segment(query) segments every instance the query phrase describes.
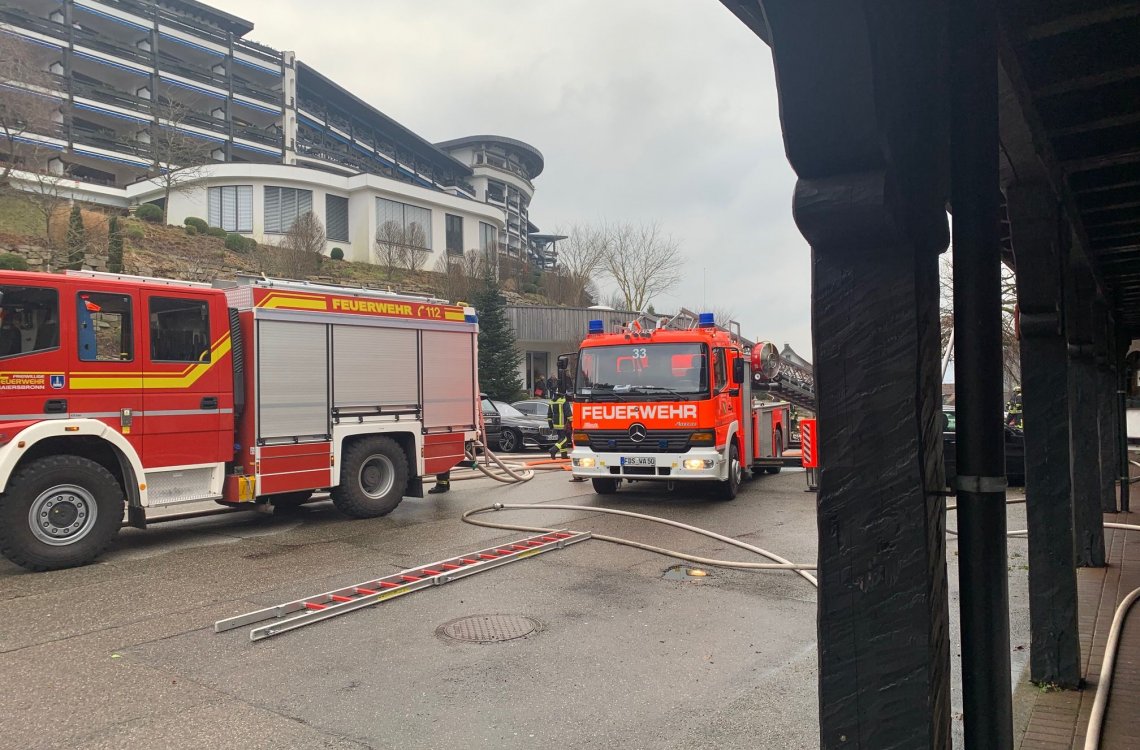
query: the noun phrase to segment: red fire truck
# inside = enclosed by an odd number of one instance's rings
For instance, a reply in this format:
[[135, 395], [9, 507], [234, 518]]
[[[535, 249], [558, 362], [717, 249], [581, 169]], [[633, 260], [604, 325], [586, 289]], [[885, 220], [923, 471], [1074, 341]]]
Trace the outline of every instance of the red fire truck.
[[298, 505], [318, 490], [328, 489], [337, 508], [351, 517], [376, 517], [392, 511], [405, 495], [423, 496], [422, 477], [447, 470], [460, 461], [477, 428], [477, 321], [473, 310], [433, 299], [359, 289], [255, 278], [210, 285], [83, 272], [61, 275], [1, 272], [0, 289], [0, 554], [25, 567], [39, 571], [88, 563], [109, 545], [124, 520], [137, 528], [161, 518], [248, 504]]
[[683, 311], [673, 318], [656, 320], [644, 316], [614, 332], [606, 332], [604, 321], [594, 319], [576, 357], [559, 360], [573, 386], [573, 429], [572, 474], [591, 479], [596, 493], [613, 494], [623, 481], [694, 482], [714, 483], [720, 499], [734, 499], [746, 470], [754, 474], [779, 471], [789, 436], [789, 403], [762, 403], [752, 398], [752, 347], [741, 337], [736, 323], [725, 329], [716, 325], [712, 314]]

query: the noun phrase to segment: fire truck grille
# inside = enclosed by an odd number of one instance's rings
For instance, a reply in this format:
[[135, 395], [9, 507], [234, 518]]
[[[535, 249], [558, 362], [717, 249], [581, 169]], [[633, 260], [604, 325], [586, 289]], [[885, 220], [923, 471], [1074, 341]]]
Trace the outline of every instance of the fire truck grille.
[[692, 430], [649, 430], [642, 441], [636, 442], [631, 439], [627, 431], [589, 431], [589, 445], [595, 452], [614, 451], [628, 453], [681, 453], [687, 451]]

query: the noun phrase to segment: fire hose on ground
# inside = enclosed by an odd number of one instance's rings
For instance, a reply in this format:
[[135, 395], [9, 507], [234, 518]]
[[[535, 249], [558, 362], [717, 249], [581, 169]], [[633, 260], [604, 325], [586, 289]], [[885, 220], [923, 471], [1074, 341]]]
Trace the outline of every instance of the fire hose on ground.
[[[592, 538], [706, 566], [748, 570], [786, 570], [796, 573], [817, 588], [817, 579], [807, 571], [815, 571], [817, 565], [793, 562], [762, 548], [701, 528], [651, 515], [597, 506], [569, 504], [510, 504], [496, 503], [467, 511], [461, 517], [464, 522], [488, 528], [539, 533], [553, 533], [562, 529], [498, 523], [475, 518], [480, 515], [507, 510], [562, 510], [609, 514], [639, 519], [674, 527], [731, 545], [773, 561], [764, 563], [713, 559], [688, 554], [628, 539], [595, 533]], [[1083, 750], [1098, 750], [1103, 726], [1123, 624], [1129, 610], [1140, 596], [1140, 587], [1128, 594], [1116, 609], [1107, 642]], [[535, 475], [527, 465], [521, 465], [530, 474], [519, 474], [492, 454], [486, 453], [511, 479], [503, 479], [486, 470], [481, 473], [505, 482], [527, 481]], [[1106, 523], [1103, 527], [1128, 531], [1140, 531], [1140, 525]], [[1025, 536], [1028, 532], [1024, 529], [1007, 532], [1007, 536]], [[1006, 504], [1024, 504], [1025, 499], [1011, 499]], [[946, 511], [956, 510], [956, 505], [949, 504]], [[948, 528], [947, 533], [956, 536], [956, 531]]]

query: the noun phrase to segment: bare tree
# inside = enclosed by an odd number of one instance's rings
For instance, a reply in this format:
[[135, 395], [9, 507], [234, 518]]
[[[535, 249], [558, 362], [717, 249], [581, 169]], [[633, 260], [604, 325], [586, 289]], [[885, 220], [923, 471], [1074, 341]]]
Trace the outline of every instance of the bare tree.
[[[1007, 382], [1017, 384], [1021, 383], [1020, 364], [1020, 346], [1016, 329], [1016, 309], [1017, 299], [1015, 274], [1004, 262], [1001, 266], [1002, 346], [1003, 368]], [[952, 254], [947, 253], [940, 259], [940, 317], [941, 351], [946, 351], [954, 324], [953, 299], [953, 273]]]
[[326, 233], [319, 219], [311, 211], [303, 214], [296, 219], [279, 244], [259, 246], [258, 253], [259, 264], [264, 273], [281, 277], [301, 279], [319, 273], [323, 261], [326, 242]]
[[0, 157], [0, 187], [8, 188], [10, 172], [22, 163], [35, 172], [42, 166], [38, 163], [45, 155], [36, 151], [34, 145], [25, 142], [25, 134], [52, 134], [58, 126], [54, 120], [62, 103], [50, 93], [54, 89], [52, 76], [37, 64], [37, 49], [14, 34], [0, 34], [0, 81], [8, 84], [0, 95], [0, 148], [4, 149]]
[[682, 277], [681, 267], [682, 259], [679, 246], [672, 238], [662, 233], [658, 225], [654, 223], [638, 225], [621, 224], [606, 229], [607, 248], [605, 258], [605, 270], [607, 275], [615, 284], [624, 309], [640, 311], [646, 307], [655, 296], [670, 291], [679, 283]]
[[557, 230], [555, 234], [566, 235], [566, 239], [560, 241], [558, 248], [558, 262], [556, 268], [544, 275], [544, 286], [556, 293], [555, 298], [563, 304], [578, 305], [588, 304], [595, 298], [597, 282], [605, 271], [610, 244], [607, 234], [603, 229], [586, 225], [575, 225], [566, 230]]
[[378, 263], [385, 268], [388, 279], [395, 279], [400, 270], [421, 270], [432, 252], [427, 247], [427, 236], [422, 226], [414, 222], [405, 227], [395, 220], [385, 221], [377, 230], [374, 250]]
[[205, 166], [214, 161], [212, 154], [213, 146], [202, 138], [183, 129], [195, 111], [205, 108], [206, 104], [192, 106], [175, 100], [154, 101], [153, 108], [159, 122], [150, 129], [150, 153], [152, 162], [147, 174], [163, 188], [163, 221], [166, 221], [172, 194], [188, 189], [189, 183], [202, 176]]
[[479, 250], [470, 250], [462, 255], [443, 255], [437, 261], [433, 270], [437, 274], [435, 290], [439, 296], [455, 302], [472, 300], [488, 271], [494, 269], [495, 264], [489, 253]]
[[20, 197], [29, 203], [43, 220], [44, 234], [53, 249], [53, 256], [58, 244], [52, 233], [53, 223], [70, 200], [70, 196], [61, 183], [68, 175], [56, 175], [40, 170], [27, 172], [27, 179], [22, 181]]

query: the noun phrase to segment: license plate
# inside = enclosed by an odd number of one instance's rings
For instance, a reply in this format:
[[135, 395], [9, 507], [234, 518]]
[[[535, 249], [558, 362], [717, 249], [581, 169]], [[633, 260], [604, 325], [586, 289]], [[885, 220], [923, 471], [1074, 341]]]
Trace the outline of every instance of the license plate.
[[655, 467], [655, 457], [621, 457], [620, 461], [622, 466], [640, 466]]

